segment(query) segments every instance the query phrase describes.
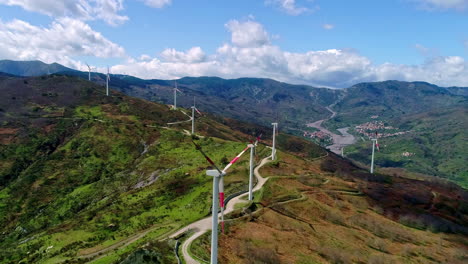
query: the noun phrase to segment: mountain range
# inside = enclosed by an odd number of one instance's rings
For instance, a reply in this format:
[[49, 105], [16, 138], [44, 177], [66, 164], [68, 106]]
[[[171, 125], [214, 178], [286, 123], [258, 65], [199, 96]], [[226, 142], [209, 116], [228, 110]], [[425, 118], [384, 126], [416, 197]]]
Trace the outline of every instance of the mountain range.
[[[228, 80], [216, 77], [187, 77], [176, 80], [145, 80], [131, 76], [115, 74], [111, 75], [110, 88], [131, 96], [169, 105], [173, 102], [173, 90], [176, 81], [181, 92], [178, 96], [178, 105], [188, 107], [192, 105], [195, 97], [198, 108], [203, 111], [234, 119], [266, 126], [275, 121], [280, 122], [280, 129], [288, 133], [308, 138], [316, 130], [306, 125], [312, 122], [324, 119], [323, 126], [339, 135], [338, 128], [350, 127], [349, 132], [356, 137], [357, 143], [345, 149], [349, 157], [364, 165], [370, 162], [370, 148], [367, 143], [368, 136], [357, 132], [355, 127], [369, 123], [382, 122], [382, 126], [368, 132], [385, 134], [385, 127], [394, 127], [393, 134], [400, 132], [408, 132], [409, 134], [382, 138], [381, 143], [391, 142], [391, 148], [383, 148], [376, 161], [379, 166], [389, 168], [404, 168], [414, 172], [450, 179], [468, 188], [465, 172], [468, 171], [464, 146], [467, 138], [465, 113], [468, 105], [467, 96], [468, 88], [458, 87], [441, 87], [423, 82], [412, 82], [390, 81], [357, 84], [345, 89], [318, 88], [305, 85], [293, 85], [269, 79], [253, 78], [244, 78]], [[29, 73], [39, 62], [22, 62], [2, 61], [0, 71], [12, 74], [29, 76]], [[88, 79], [88, 73], [73, 70], [63, 67], [58, 67], [58, 74]], [[451, 127], [444, 128], [435, 124], [451, 124], [456, 132], [448, 136], [440, 137], [430, 131], [449, 131]], [[105, 75], [100, 73], [91, 73], [92, 81], [101, 85], [105, 85]], [[415, 137], [415, 132], [421, 141], [417, 148], [425, 150], [415, 152], [406, 142], [411, 142]], [[48, 74], [47, 64], [39, 64], [35, 73]], [[436, 113], [444, 111], [451, 108], [456, 115], [445, 114], [438, 117]], [[399, 162], [406, 151], [416, 156], [408, 157], [406, 162]], [[330, 144], [330, 140], [311, 139], [324, 144]], [[441, 150], [437, 155], [431, 149]], [[427, 115], [432, 118], [420, 118]], [[19, 67], [25, 71], [18, 71]], [[443, 122], [449, 120], [454, 122]]]

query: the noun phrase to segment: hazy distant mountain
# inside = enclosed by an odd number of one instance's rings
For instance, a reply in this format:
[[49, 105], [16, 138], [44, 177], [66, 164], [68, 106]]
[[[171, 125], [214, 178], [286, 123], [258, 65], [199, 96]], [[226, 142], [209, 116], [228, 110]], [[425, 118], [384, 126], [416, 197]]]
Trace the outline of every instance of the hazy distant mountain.
[[49, 74], [66, 71], [76, 71], [71, 69], [57, 63], [47, 64], [40, 61], [20, 61], [4, 60], [0, 60], [0, 72], [8, 73], [19, 76], [37, 76]]
[[450, 87], [446, 88], [449, 92], [455, 95], [457, 95], [468, 96], [468, 88], [466, 87]]

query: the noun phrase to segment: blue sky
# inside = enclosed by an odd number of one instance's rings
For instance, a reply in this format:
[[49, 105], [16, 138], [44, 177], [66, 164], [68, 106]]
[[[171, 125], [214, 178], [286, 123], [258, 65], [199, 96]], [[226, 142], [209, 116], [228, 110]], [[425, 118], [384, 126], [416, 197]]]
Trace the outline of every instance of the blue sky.
[[385, 1], [291, 0], [239, 0], [233, 1], [177, 0], [0, 0], [0, 42], [5, 48], [0, 50], [0, 59], [32, 60], [37, 59], [50, 63], [57, 62], [84, 70], [86, 61], [101, 71], [109, 64], [113, 73], [126, 73], [145, 78], [158, 78], [171, 79], [186, 76], [214, 75], [227, 78], [244, 77], [266, 77], [288, 82], [335, 87], [346, 87], [362, 81], [377, 81], [391, 79], [414, 81], [426, 81], [446, 86], [468, 86], [468, 70], [466, 60], [468, 49], [468, 0], [389, 0]]

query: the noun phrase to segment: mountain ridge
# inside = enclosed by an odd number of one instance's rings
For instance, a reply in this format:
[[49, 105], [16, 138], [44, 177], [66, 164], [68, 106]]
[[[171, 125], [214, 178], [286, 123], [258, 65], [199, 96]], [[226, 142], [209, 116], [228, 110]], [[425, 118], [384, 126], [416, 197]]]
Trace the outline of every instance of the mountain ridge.
[[[354, 131], [354, 127], [371, 122], [382, 122], [388, 126], [398, 125], [400, 119], [417, 115], [453, 107], [467, 108], [468, 103], [467, 88], [453, 87], [441, 87], [425, 82], [411, 82], [391, 80], [380, 82], [361, 83], [339, 90], [324, 88], [318, 88], [306, 85], [294, 85], [263, 78], [248, 78], [226, 79], [218, 77], [185, 77], [177, 80], [146, 80], [131, 76], [111, 73], [110, 87], [125, 94], [155, 102], [166, 104], [173, 104], [173, 89], [176, 81], [181, 92], [177, 99], [177, 106], [190, 107], [195, 99], [201, 111], [207, 112], [268, 127], [273, 122], [279, 122], [281, 130], [299, 136], [312, 137], [317, 130], [306, 125], [319, 120], [325, 120], [322, 125], [335, 133], [339, 133], [336, 129], [351, 127], [350, 132], [360, 139], [365, 140], [361, 135]], [[441, 164], [445, 162], [441, 156], [434, 160], [428, 157], [416, 167], [403, 164], [400, 166], [419, 172], [431, 164]], [[86, 80], [88, 76], [88, 72], [72, 71], [62, 71], [53, 75], [76, 76]], [[91, 77], [92, 81], [100, 86], [105, 86], [105, 74], [92, 72]], [[325, 145], [330, 140], [317, 138], [310, 138]], [[385, 159], [378, 164], [400, 164]], [[452, 179], [461, 179], [464, 177], [449, 174]], [[331, 109], [337, 114], [330, 119], [331, 112], [327, 109]], [[463, 138], [465, 131], [461, 130], [458, 138]], [[426, 172], [432, 175], [436, 170], [431, 169]], [[362, 155], [358, 158], [361, 162], [365, 160]], [[373, 132], [385, 133], [382, 129]], [[437, 176], [448, 177], [449, 173]], [[408, 122], [416, 126], [417, 122]], [[462, 144], [447, 140], [453, 144]], [[464, 154], [456, 152], [455, 156]], [[407, 131], [412, 130], [408, 126]]]

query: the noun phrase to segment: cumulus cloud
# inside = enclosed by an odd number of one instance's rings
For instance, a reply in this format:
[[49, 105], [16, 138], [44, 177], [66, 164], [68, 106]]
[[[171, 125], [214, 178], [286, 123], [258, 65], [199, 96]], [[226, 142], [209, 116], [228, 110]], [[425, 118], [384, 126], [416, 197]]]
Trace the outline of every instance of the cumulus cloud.
[[144, 78], [172, 79], [187, 76], [218, 76], [226, 78], [255, 77], [272, 78], [284, 82], [308, 84], [329, 87], [348, 87], [360, 82], [389, 80], [418, 81], [425, 81], [444, 86], [468, 86], [468, 69], [466, 61], [462, 57], [454, 56], [438, 56], [428, 57], [425, 63], [418, 65], [400, 65], [388, 63], [376, 65], [368, 58], [351, 49], [333, 49], [300, 53], [288, 52], [271, 43], [269, 33], [265, 31], [262, 25], [252, 20], [241, 22], [234, 20], [225, 25], [231, 33], [231, 42], [223, 44], [212, 54], [207, 54], [199, 47], [195, 47], [186, 51], [178, 51], [174, 49], [166, 49], [157, 57], [130, 61], [113, 67], [113, 72], [124, 72]]
[[335, 26], [332, 24], [323, 24], [323, 29], [330, 30], [334, 28]]
[[265, 0], [265, 4], [270, 5], [276, 6], [288, 14], [296, 16], [302, 14], [306, 12], [311, 11], [311, 9], [304, 7], [300, 7], [297, 5], [295, 0]]
[[43, 14], [56, 18], [69, 17], [81, 20], [95, 20], [97, 19], [102, 20], [111, 25], [116, 25], [121, 24], [128, 20], [127, 16], [120, 15], [119, 12], [123, 10], [123, 0], [43, 0], [0, 0], [0, 4], [11, 6], [19, 6], [26, 10]]
[[422, 8], [430, 10], [442, 10], [453, 9], [461, 11], [466, 9], [468, 6], [468, 0], [414, 0], [419, 3]]
[[235, 45], [241, 47], [248, 47], [261, 46], [270, 43], [270, 36], [261, 24], [255, 21], [251, 20], [243, 21], [243, 22], [236, 20], [232, 20], [225, 24], [227, 29], [231, 32], [231, 42]]
[[139, 0], [142, 1], [147, 5], [151, 7], [158, 8], [162, 8], [167, 5], [170, 5], [172, 2], [172, 0]]
[[205, 57], [205, 53], [203, 51], [200, 47], [194, 47], [185, 52], [181, 52], [174, 49], [167, 49], [162, 52], [161, 55], [166, 61], [175, 62], [192, 63], [196, 63], [204, 61]]
[[15, 19], [9, 22], [4, 22], [0, 20], [0, 38], [2, 41], [2, 49], [0, 49], [0, 57], [9, 59], [20, 60], [41, 60], [48, 63], [56, 62], [75, 67], [83, 67], [80, 63], [73, 59], [74, 56], [93, 56], [102, 58], [119, 57], [125, 57], [125, 49], [107, 39], [100, 33], [95, 31], [88, 25], [81, 21], [69, 18], [61, 18], [51, 23], [49, 27], [40, 27], [32, 25], [24, 21]]

